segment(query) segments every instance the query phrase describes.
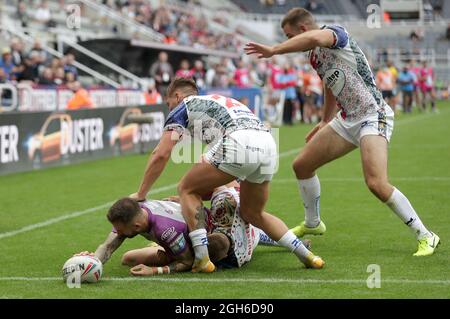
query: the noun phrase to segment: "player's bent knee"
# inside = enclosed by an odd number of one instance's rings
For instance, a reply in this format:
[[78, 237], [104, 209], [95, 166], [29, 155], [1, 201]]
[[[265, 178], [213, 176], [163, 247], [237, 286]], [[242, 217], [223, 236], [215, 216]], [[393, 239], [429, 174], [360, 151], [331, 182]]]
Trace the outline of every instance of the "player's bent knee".
[[366, 179], [366, 183], [370, 191], [379, 199], [384, 202], [386, 202], [389, 198], [392, 192], [392, 186], [386, 181], [381, 180], [376, 178], [368, 178], [370, 179]]
[[292, 168], [294, 171], [296, 175], [297, 179], [306, 179], [312, 177], [314, 174], [314, 170], [312, 170], [308, 167], [307, 162], [302, 158], [304, 157], [297, 157], [292, 164]]

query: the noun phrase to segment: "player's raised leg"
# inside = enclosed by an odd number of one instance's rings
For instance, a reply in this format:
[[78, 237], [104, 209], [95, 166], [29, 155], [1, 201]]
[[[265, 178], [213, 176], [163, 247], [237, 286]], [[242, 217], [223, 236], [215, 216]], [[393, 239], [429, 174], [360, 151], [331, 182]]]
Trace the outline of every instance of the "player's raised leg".
[[264, 211], [264, 207], [267, 201], [269, 192], [269, 182], [267, 181], [260, 184], [245, 181], [241, 182], [240, 201], [240, 215], [245, 221], [263, 230], [269, 237], [278, 242], [279, 245], [288, 249], [295, 254], [306, 267], [319, 269], [323, 267], [324, 263], [320, 257], [316, 256], [306, 248], [293, 232], [289, 230], [285, 223], [279, 218]]
[[304, 204], [305, 217], [305, 221], [293, 229], [294, 233], [299, 237], [303, 237], [305, 234], [322, 235], [326, 230], [325, 224], [320, 220], [320, 184], [319, 179], [315, 172], [319, 168], [327, 163], [345, 155], [356, 148], [356, 146], [337, 134], [329, 124], [319, 130], [306, 145], [293, 162], [293, 169], [296, 175], [298, 182], [299, 191]]
[[368, 135], [361, 138], [361, 154], [363, 170], [366, 183], [371, 192], [391, 209], [414, 233], [419, 243], [417, 252], [413, 255], [418, 256], [425, 256], [433, 254], [435, 249], [439, 243], [439, 237], [435, 234], [429, 231], [424, 225], [409, 201], [400, 191], [389, 183], [387, 172], [387, 160], [388, 156], [387, 141], [383, 136]]
[[203, 161], [201, 163], [197, 163], [187, 172], [178, 185], [178, 190], [182, 212], [188, 226], [190, 232], [189, 234], [195, 254], [195, 260], [192, 269], [193, 272], [211, 272], [215, 269], [214, 264], [210, 261], [208, 253], [208, 243], [205, 219], [205, 213], [201, 196], [207, 194], [213, 189], [217, 187], [228, 183], [235, 179], [235, 177], [219, 170], [207, 162]]

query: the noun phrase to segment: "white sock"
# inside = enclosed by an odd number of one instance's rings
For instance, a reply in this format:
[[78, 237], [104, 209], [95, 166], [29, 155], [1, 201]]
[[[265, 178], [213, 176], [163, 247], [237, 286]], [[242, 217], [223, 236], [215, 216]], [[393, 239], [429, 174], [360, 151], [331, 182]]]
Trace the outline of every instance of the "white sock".
[[272, 246], [278, 246], [278, 243], [270, 238], [265, 232], [260, 229], [258, 229], [259, 235], [259, 243], [257, 243], [261, 245]]
[[305, 211], [305, 222], [306, 226], [312, 228], [317, 227], [320, 222], [320, 183], [317, 174], [311, 178], [302, 180], [298, 180], [298, 184], [301, 196], [303, 200]]
[[429, 231], [425, 227], [409, 201], [398, 189], [394, 188], [394, 190], [390, 198], [386, 203], [391, 209], [415, 234], [417, 239], [423, 238], [431, 235]]
[[189, 234], [196, 259], [201, 259], [209, 255], [208, 252], [208, 242], [206, 229], [202, 228], [203, 229], [198, 229], [191, 232]]
[[288, 249], [292, 252], [303, 262], [305, 258], [310, 252], [303, 244], [301, 240], [296, 237], [294, 233], [290, 230], [288, 230], [282, 237], [278, 242], [279, 245]]

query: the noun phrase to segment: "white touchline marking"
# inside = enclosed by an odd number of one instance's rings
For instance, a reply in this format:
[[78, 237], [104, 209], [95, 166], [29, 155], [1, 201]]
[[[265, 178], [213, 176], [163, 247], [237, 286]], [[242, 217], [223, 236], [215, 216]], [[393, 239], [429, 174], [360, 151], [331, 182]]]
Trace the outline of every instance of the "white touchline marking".
[[[63, 215], [58, 217], [52, 218], [42, 222], [26, 226], [19, 229], [7, 232], [0, 233], [0, 240], [6, 238], [12, 237], [16, 235], [37, 229], [44, 227], [66, 220], [74, 218], [88, 214], [106, 208], [114, 202], [108, 202], [103, 204], [80, 211], [78, 211]], [[425, 114], [427, 115], [418, 116], [397, 121], [394, 125], [394, 130], [396, 125], [398, 126], [402, 124], [409, 124], [423, 119], [427, 119], [436, 115], [437, 114]], [[172, 184], [150, 191], [151, 195], [175, 188], [178, 184]], [[296, 154], [302, 149], [300, 148], [295, 148], [290, 150], [283, 152], [279, 154], [279, 158], [283, 158], [291, 155]], [[274, 182], [278, 182], [275, 179]]]
[[[226, 278], [226, 283], [232, 282], [239, 283], [245, 282], [256, 283], [283, 283], [306, 284], [359, 284], [366, 285], [368, 279], [305, 279], [283, 278], [234, 278]], [[203, 283], [207, 282], [212, 283], [224, 283], [224, 278], [208, 278], [204, 277], [190, 278], [144, 277], [106, 277], [101, 279], [101, 281], [132, 282], [147, 281], [184, 283], [187, 282], [196, 282]], [[450, 280], [431, 279], [427, 280], [394, 279], [381, 279], [381, 283], [394, 284], [417, 284], [428, 285], [432, 284], [441, 285], [450, 285]], [[0, 281], [59, 281], [63, 282], [62, 277], [0, 277]]]

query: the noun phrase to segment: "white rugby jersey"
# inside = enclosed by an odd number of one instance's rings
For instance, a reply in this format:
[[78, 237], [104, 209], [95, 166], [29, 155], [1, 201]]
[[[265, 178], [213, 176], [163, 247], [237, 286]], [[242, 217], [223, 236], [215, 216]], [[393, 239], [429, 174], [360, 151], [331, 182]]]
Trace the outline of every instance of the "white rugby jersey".
[[232, 248], [238, 267], [240, 267], [251, 260], [253, 252], [258, 244], [260, 234], [259, 229], [246, 222], [240, 217], [239, 210], [239, 205], [240, 199], [239, 194], [240, 188], [229, 187], [215, 193], [211, 199], [211, 215], [213, 231], [218, 231], [227, 234], [232, 240]]
[[186, 128], [192, 136], [198, 138], [204, 143], [209, 144], [235, 131], [249, 129], [263, 130], [268, 131], [268, 130], [257, 116], [246, 106], [238, 101], [231, 98], [215, 94], [216, 95], [194, 96], [190, 96], [186, 98], [175, 108], [170, 112], [164, 126], [164, 130], [175, 130], [182, 135]]
[[358, 121], [370, 114], [383, 113], [388, 106], [384, 100], [381, 93], [377, 87], [373, 73], [367, 60], [364, 54], [356, 42], [343, 27], [336, 25], [331, 26], [323, 26], [322, 29], [327, 29], [333, 31], [335, 41], [331, 48], [317, 47], [309, 52], [310, 63], [317, 72], [325, 84], [333, 93], [341, 110], [340, 114], [344, 120], [354, 121]]

